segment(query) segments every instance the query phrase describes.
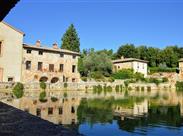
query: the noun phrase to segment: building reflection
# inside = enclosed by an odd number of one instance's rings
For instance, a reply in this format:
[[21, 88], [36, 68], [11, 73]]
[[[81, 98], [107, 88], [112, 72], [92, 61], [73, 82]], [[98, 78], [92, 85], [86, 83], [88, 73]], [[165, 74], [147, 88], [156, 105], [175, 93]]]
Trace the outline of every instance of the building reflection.
[[53, 102], [52, 103], [51, 99], [48, 99], [48, 101], [44, 103], [40, 102], [39, 100], [35, 100], [28, 98], [22, 98], [18, 100], [13, 100], [9, 102], [7, 101], [6, 103], [17, 108], [22, 110], [31, 114], [42, 118], [43, 119], [47, 120], [56, 124], [76, 124], [77, 122], [77, 109], [79, 105], [80, 101], [78, 98], [62, 99], [57, 100], [59, 101]]
[[4, 102], [15, 107], [31, 114], [37, 116], [54, 123], [57, 124], [69, 125], [72, 124], [72, 128], [74, 123], [78, 130], [78, 125], [86, 122], [92, 125], [96, 123], [111, 123], [116, 120], [119, 127], [120, 128], [127, 131], [134, 131], [136, 127], [140, 127], [147, 126], [151, 124], [165, 123], [166, 125], [173, 126], [180, 126], [183, 121], [183, 94], [175, 91], [161, 91], [153, 97], [137, 96], [128, 96], [127, 98], [115, 99], [115, 97], [111, 98], [95, 98], [89, 99], [80, 97], [76, 97], [72, 98], [70, 97], [58, 99], [58, 100], [54, 102], [50, 99], [47, 100], [47, 102], [40, 102], [39, 100], [26, 97], [19, 99], [14, 99], [10, 101]]

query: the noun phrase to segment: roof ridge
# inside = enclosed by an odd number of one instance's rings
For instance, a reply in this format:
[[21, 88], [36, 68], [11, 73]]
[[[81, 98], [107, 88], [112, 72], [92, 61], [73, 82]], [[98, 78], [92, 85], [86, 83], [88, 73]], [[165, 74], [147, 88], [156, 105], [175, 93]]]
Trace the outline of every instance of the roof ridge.
[[17, 29], [11, 25], [6, 22], [2, 21], [1, 20], [2, 23], [16, 31], [24, 35], [25, 35], [25, 33]]
[[43, 46], [37, 47], [33, 45], [28, 45], [30, 44], [23, 43], [23, 46], [26, 47], [35, 48], [40, 49], [44, 49], [54, 51], [63, 51], [64, 53], [64, 51], [69, 53], [78, 54], [79, 56], [80, 53], [79, 52], [75, 52], [67, 49], [63, 49], [59, 48], [55, 49], [47, 46]]

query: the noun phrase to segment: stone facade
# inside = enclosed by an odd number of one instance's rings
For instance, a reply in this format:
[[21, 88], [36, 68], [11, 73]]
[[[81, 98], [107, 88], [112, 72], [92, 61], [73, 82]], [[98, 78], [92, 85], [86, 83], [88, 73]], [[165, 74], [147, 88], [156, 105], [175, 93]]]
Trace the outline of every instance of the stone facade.
[[63, 82], [78, 82], [80, 78], [80, 75], [77, 69], [78, 57], [79, 59], [80, 54], [78, 53], [62, 49], [57, 48], [56, 44], [53, 45], [53, 48], [49, 48], [41, 47], [40, 43], [37, 43], [37, 44], [33, 46], [24, 44], [23, 49], [23, 56], [22, 75], [22, 81], [25, 82], [32, 82], [44, 80], [49, 82], [54, 83], [58, 81]]
[[13, 81], [18, 82], [16, 81], [21, 81], [21, 75], [22, 53], [22, 49], [23, 38], [24, 34], [16, 29], [9, 25], [4, 22], [0, 22], [0, 82], [4, 82]]
[[118, 60], [114, 60], [113, 63], [114, 67], [114, 71], [118, 71], [122, 69], [134, 69], [132, 70], [136, 73], [137, 72], [144, 74], [145, 78], [147, 75], [147, 65], [148, 61], [138, 59], [132, 58], [123, 58], [122, 56], [122, 58]]

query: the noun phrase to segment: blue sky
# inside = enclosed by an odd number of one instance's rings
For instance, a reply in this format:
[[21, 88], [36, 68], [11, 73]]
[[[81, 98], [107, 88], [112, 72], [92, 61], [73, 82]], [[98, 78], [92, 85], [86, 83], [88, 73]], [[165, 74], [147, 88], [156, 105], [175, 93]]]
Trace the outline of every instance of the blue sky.
[[86, 48], [94, 48], [97, 50], [106, 48], [107, 49], [114, 49], [114, 52], [121, 45], [127, 43], [133, 43], [136, 45], [144, 45], [162, 48], [168, 45], [175, 45], [183, 46], [183, 1], [179, 0], [21, 0], [11, 11], [4, 20], [15, 27], [23, 31], [26, 35], [23, 42], [27, 43], [34, 44], [37, 39], [41, 40], [42, 44], [50, 46], [56, 41], [60, 46], [62, 36], [70, 24], [73, 23], [77, 29], [80, 39], [81, 45], [81, 49]]

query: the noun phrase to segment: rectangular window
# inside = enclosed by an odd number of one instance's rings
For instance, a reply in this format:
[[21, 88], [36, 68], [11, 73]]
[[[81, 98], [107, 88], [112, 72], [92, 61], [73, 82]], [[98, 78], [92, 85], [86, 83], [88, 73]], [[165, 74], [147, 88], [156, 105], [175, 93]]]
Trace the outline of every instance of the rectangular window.
[[33, 50], [27, 49], [27, 54], [31, 54], [31, 51]]
[[49, 64], [49, 70], [50, 72], [54, 72], [54, 64]]
[[76, 66], [74, 65], [72, 65], [72, 73], [75, 73], [76, 69]]
[[43, 55], [43, 51], [39, 51], [38, 53], [39, 55]]
[[59, 71], [62, 72], [64, 71], [64, 64], [60, 64], [60, 66]]
[[0, 56], [2, 56], [2, 41], [0, 41]]
[[60, 116], [63, 112], [63, 111], [62, 107], [59, 107], [58, 111], [59, 109], [59, 114]]
[[72, 59], [76, 59], [76, 55], [71, 56], [74, 58]]
[[60, 57], [64, 57], [64, 54], [62, 53], [60, 53]]
[[72, 82], [76, 82], [76, 79], [74, 78], [72, 78]]
[[42, 109], [38, 108], [36, 110], [36, 115], [39, 117], [41, 117], [41, 110]]
[[13, 82], [14, 80], [14, 78], [12, 77], [8, 77], [8, 82]]
[[38, 70], [41, 71], [42, 71], [43, 62], [42, 64], [42, 62], [38, 62]]
[[30, 70], [31, 68], [31, 61], [26, 61], [26, 70]]
[[53, 113], [53, 109], [54, 108], [50, 107], [48, 109], [48, 115], [52, 115]]

